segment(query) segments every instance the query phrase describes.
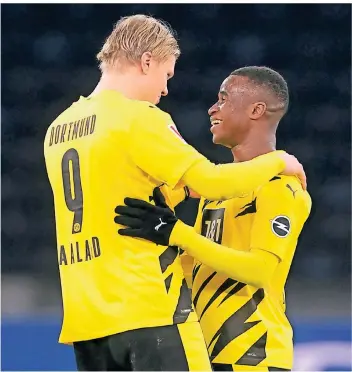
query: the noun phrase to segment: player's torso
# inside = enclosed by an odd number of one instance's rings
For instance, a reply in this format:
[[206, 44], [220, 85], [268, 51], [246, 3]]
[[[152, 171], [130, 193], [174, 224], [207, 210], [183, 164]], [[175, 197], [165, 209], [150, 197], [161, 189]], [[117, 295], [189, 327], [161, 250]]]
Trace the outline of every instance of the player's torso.
[[[247, 285], [217, 273], [211, 268], [196, 262], [193, 271], [192, 295], [197, 314], [200, 320], [210, 356], [213, 363], [256, 365], [269, 365], [272, 361], [276, 363], [280, 359], [290, 359], [292, 353], [287, 352], [292, 342], [292, 329], [284, 313], [283, 285], [290, 267], [285, 264], [277, 272], [271, 288], [262, 289]], [[251, 229], [256, 210], [256, 192], [248, 195], [221, 202], [205, 202], [200, 228], [203, 235], [216, 242], [225, 246], [245, 251], [249, 250]], [[283, 364], [289, 365], [290, 360]]]
[[182, 306], [177, 309], [183, 277], [177, 249], [163, 247], [144, 241], [120, 236], [117, 232], [118, 226], [114, 223], [115, 207], [122, 204], [126, 196], [149, 200], [154, 188], [161, 183], [151, 178], [134, 164], [129, 155], [129, 131], [136, 109], [131, 101], [116, 98], [112, 101], [84, 99], [75, 104], [56, 120], [49, 128], [45, 144], [45, 153], [48, 173], [54, 196], [58, 253], [64, 308], [64, 320], [61, 341], [65, 342], [95, 338], [132, 329], [183, 321], [190, 313], [180, 315], [180, 311], [191, 308], [189, 296], [185, 287]]

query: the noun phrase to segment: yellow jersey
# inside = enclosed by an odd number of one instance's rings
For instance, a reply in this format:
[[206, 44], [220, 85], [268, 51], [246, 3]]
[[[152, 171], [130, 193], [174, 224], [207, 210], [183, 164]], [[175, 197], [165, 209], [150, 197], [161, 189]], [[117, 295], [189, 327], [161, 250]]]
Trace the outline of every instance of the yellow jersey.
[[163, 189], [168, 204], [173, 206], [169, 190], [174, 188], [188, 168], [196, 162], [205, 158], [181, 138], [170, 116], [148, 102], [130, 100], [115, 91], [104, 91], [94, 96], [86, 98], [82, 97], [59, 116], [49, 127], [44, 141], [44, 151], [48, 176], [53, 191], [56, 223], [57, 247], [63, 302], [63, 323], [59, 341], [65, 343], [93, 339], [138, 328], [168, 325], [197, 320], [183, 273], [178, 248], [161, 246], [143, 240], [124, 237], [118, 234], [118, 227], [114, 222], [115, 206], [123, 204], [125, 196], [151, 201], [154, 187], [164, 184]]
[[196, 261], [191, 260], [190, 256], [184, 257], [186, 272], [192, 262], [193, 272], [187, 272], [191, 278], [193, 303], [200, 321], [212, 364], [221, 364], [272, 367], [291, 369], [293, 361], [292, 327], [285, 314], [285, 294], [284, 289], [297, 244], [297, 240], [311, 209], [311, 200], [309, 194], [303, 190], [295, 177], [280, 176], [275, 178], [252, 193], [225, 201], [212, 201], [201, 198], [195, 229], [202, 235], [215, 242], [237, 250], [248, 251], [252, 248], [259, 248], [278, 255], [280, 262], [267, 288], [259, 288], [231, 279]]

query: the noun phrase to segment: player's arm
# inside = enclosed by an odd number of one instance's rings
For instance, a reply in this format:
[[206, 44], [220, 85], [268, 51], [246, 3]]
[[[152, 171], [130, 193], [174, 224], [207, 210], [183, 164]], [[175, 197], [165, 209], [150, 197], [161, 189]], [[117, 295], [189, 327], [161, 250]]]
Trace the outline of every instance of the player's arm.
[[305, 186], [305, 175], [302, 167], [295, 159], [284, 152], [277, 151], [258, 157], [253, 160], [237, 164], [230, 164], [216, 165], [212, 163], [183, 140], [172, 121], [171, 117], [157, 108], [143, 106], [143, 112], [137, 116], [130, 129], [129, 144], [130, 156], [137, 166], [154, 178], [167, 184], [172, 188], [180, 182], [182, 182], [197, 193], [209, 199], [228, 199], [253, 190], [283, 171], [296, 174], [304, 179], [303, 182]]
[[177, 245], [197, 260], [232, 279], [252, 285], [259, 288], [265, 287], [270, 280], [280, 260], [276, 255], [260, 249], [252, 249], [246, 252], [220, 245], [198, 234], [195, 234], [190, 227], [178, 220], [170, 237], [170, 244], [177, 241]]
[[188, 187], [186, 186], [178, 188], [169, 190], [169, 194], [172, 206], [175, 208], [177, 205], [184, 201], [188, 200], [190, 196], [190, 192]]
[[[310, 212], [310, 199], [302, 189], [297, 191], [295, 197], [285, 183], [273, 181], [263, 186], [257, 197], [257, 210], [251, 231], [250, 247], [247, 252], [227, 248], [195, 234], [190, 227], [181, 222], [177, 222], [171, 234], [170, 239], [171, 244], [176, 243], [191, 255], [204, 264], [236, 280], [258, 287], [266, 287], [276, 269], [279, 262], [283, 259], [289, 250], [296, 246], [298, 237]], [[295, 182], [296, 189], [300, 188], [299, 183]]]
[[[261, 185], [267, 182], [276, 175], [283, 172], [286, 165], [285, 161], [280, 161], [291, 156], [281, 151], [275, 151], [270, 153], [260, 156], [250, 161], [238, 163], [224, 164], [216, 165], [212, 163], [205, 158], [202, 161], [196, 162], [189, 167], [182, 176], [182, 181], [191, 189], [208, 199], [213, 200], [224, 200], [239, 196], [244, 193], [249, 193]], [[304, 187], [306, 182], [303, 168], [301, 168], [303, 173], [301, 174]]]
[[[283, 258], [286, 253], [287, 247], [295, 245], [291, 244], [296, 241], [310, 210], [310, 206], [306, 199], [299, 197], [297, 201], [290, 190], [284, 188], [278, 182], [274, 187], [270, 187], [274, 182], [265, 187], [257, 197], [257, 211], [251, 234], [251, 241], [248, 253], [219, 245], [196, 233], [194, 229], [178, 220], [160, 198], [160, 190], [154, 190], [154, 198], [159, 206], [152, 206], [146, 202], [130, 199], [125, 200], [127, 207], [118, 207], [117, 212], [125, 216], [134, 215], [133, 222], [127, 217], [119, 216], [114, 220], [120, 224], [130, 226], [130, 229], [119, 230], [119, 234], [145, 238], [160, 244], [177, 245], [200, 262], [229, 277], [258, 287], [265, 287], [270, 280], [278, 264]], [[289, 222], [289, 227], [285, 225], [285, 220], [276, 220], [278, 234], [288, 233], [282, 236], [277, 235], [271, 226], [277, 216], [286, 216]], [[156, 230], [157, 223], [160, 219], [164, 222], [164, 226]]]

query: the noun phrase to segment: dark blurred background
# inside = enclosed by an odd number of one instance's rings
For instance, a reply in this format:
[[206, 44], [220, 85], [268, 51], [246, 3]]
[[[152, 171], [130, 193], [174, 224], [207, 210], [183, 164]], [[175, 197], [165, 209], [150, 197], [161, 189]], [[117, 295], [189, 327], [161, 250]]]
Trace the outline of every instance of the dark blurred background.
[[[301, 237], [287, 287], [288, 312], [295, 318], [320, 317], [337, 320], [347, 317], [350, 328], [351, 300], [351, 186], [350, 182], [351, 88], [351, 8], [349, 4], [261, 4], [251, 5], [229, 4], [224, 5], [204, 4], [112, 4], [18, 4], [1, 6], [2, 35], [2, 111], [2, 314], [7, 318], [19, 318], [34, 314], [60, 318], [61, 304], [57, 264], [53, 201], [51, 190], [46, 174], [43, 153], [43, 140], [47, 128], [56, 116], [82, 95], [90, 95], [100, 76], [95, 56], [117, 20], [122, 16], [140, 13], [149, 14], [167, 20], [177, 31], [182, 53], [169, 87], [169, 96], [162, 99], [160, 107], [171, 114], [184, 138], [214, 162], [231, 162], [230, 151], [212, 144], [207, 110], [216, 101], [219, 85], [232, 70], [247, 65], [266, 65], [279, 71], [287, 80], [291, 96], [289, 113], [281, 122], [278, 133], [278, 147], [296, 155], [304, 165], [307, 173], [309, 190], [313, 201], [313, 210]], [[190, 224], [194, 221], [197, 203], [190, 200], [178, 210], [182, 218]]]

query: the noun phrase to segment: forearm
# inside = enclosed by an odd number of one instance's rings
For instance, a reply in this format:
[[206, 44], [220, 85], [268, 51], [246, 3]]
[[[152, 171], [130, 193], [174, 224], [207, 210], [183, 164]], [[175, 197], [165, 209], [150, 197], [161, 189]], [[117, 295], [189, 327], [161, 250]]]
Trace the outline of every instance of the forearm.
[[174, 208], [179, 204], [185, 200], [188, 199], [189, 195], [189, 190], [188, 192], [187, 187], [180, 187], [182, 188], [175, 189], [170, 191], [170, 197], [173, 208]]
[[210, 267], [216, 271], [238, 281], [260, 288], [264, 288], [269, 282], [279, 262], [279, 258], [273, 254], [258, 249], [245, 252], [219, 245], [196, 233], [193, 228], [184, 224], [179, 220], [175, 226], [170, 237], [170, 245], [177, 245], [197, 260]]
[[188, 187], [207, 199], [216, 200], [223, 200], [232, 198], [252, 191], [283, 171], [285, 167], [285, 161], [279, 156], [280, 152], [276, 151], [258, 157], [250, 161], [238, 163], [215, 165], [207, 160], [196, 162], [193, 166], [189, 168], [183, 176], [182, 180]]

